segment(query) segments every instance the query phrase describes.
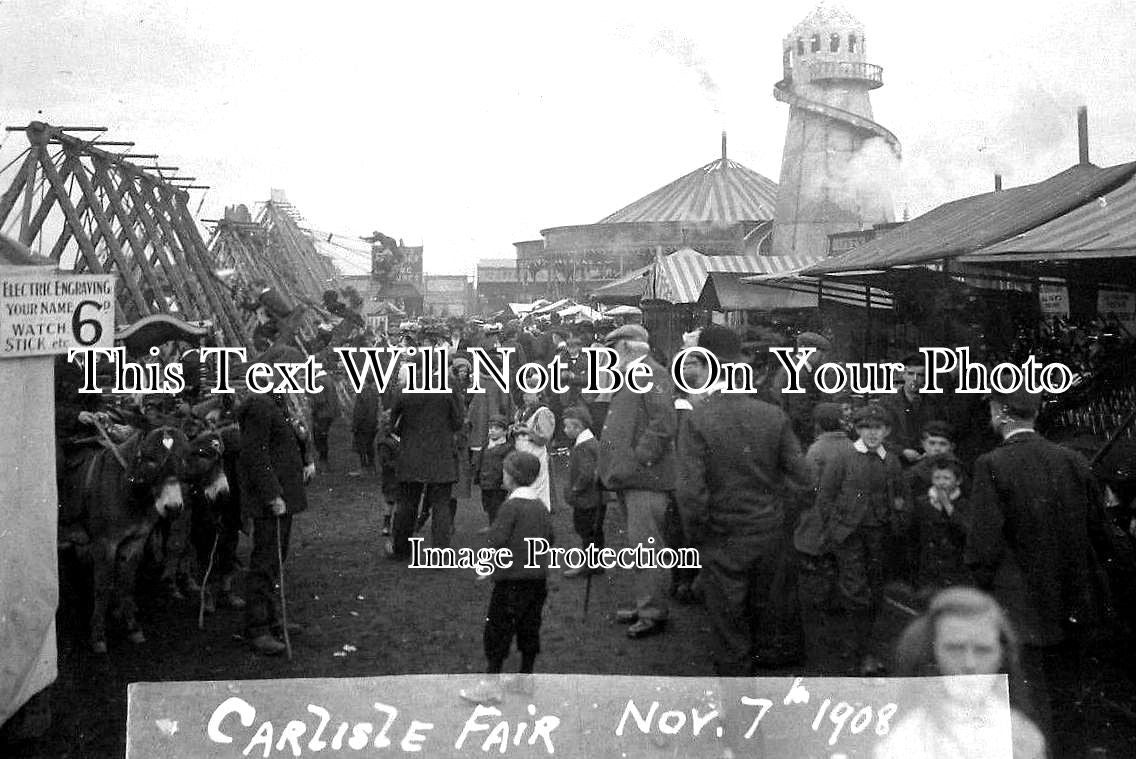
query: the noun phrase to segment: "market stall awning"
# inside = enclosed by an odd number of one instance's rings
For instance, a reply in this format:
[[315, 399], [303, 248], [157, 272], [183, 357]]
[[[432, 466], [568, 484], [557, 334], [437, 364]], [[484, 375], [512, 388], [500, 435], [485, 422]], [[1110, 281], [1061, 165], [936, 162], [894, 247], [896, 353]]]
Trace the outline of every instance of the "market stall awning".
[[811, 294], [813, 307], [819, 303], [818, 298], [850, 306], [863, 307], [875, 309], [893, 309], [894, 301], [891, 293], [877, 287], [871, 287], [861, 282], [849, 281], [827, 277], [823, 278], [800, 276], [749, 276], [740, 278], [742, 284], [790, 291], [802, 294]]
[[817, 306], [817, 297], [815, 291], [811, 293], [797, 292], [789, 289], [748, 283], [741, 281], [745, 275], [726, 272], [710, 272], [697, 304], [710, 310], [723, 311], [739, 311], [811, 308]]
[[960, 258], [964, 262], [990, 264], [1025, 261], [1081, 260], [1086, 259], [1136, 257], [1136, 177], [1114, 190], [1056, 219], [1009, 239]]
[[1062, 216], [1113, 191], [1136, 175], [1136, 162], [1101, 169], [1091, 164], [1079, 164], [1038, 183], [965, 198], [945, 204], [844, 254], [827, 258], [804, 272], [809, 275], [880, 269], [906, 265], [918, 265], [975, 252], [1025, 233]]
[[710, 272], [726, 272], [738, 274], [751, 274], [786, 272], [806, 265], [810, 260], [802, 257], [754, 255], [744, 256], [706, 256], [690, 248], [684, 248], [668, 255], [657, 263], [652, 295], [656, 298], [676, 303], [693, 303], [698, 301]]

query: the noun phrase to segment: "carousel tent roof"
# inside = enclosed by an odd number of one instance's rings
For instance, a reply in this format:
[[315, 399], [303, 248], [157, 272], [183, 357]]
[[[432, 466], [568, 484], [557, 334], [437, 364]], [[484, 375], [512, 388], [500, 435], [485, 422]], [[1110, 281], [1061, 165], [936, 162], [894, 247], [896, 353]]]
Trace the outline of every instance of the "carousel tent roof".
[[723, 157], [697, 169], [600, 220], [599, 224], [679, 221], [732, 223], [749, 220], [773, 220], [777, 188], [776, 183], [743, 165]]
[[979, 251], [989, 246], [1014, 238], [1064, 215], [1113, 191], [1136, 175], [1136, 162], [1103, 168], [1088, 164], [1079, 164], [1038, 183], [960, 199], [943, 205], [845, 254], [828, 258], [804, 272], [810, 274], [872, 270], [905, 265], [917, 265]]

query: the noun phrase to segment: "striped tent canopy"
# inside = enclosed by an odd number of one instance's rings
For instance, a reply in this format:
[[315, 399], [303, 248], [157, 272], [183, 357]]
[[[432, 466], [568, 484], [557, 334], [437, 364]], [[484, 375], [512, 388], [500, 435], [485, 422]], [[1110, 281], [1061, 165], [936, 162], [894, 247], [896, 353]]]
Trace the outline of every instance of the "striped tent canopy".
[[694, 303], [698, 301], [710, 271], [752, 275], [784, 273], [799, 270], [812, 262], [796, 256], [774, 256], [760, 255], [736, 256], [706, 256], [690, 248], [684, 248], [669, 255], [657, 262], [653, 279], [648, 288], [651, 297], [676, 303]]
[[743, 165], [727, 158], [720, 158], [699, 168], [600, 220], [599, 224], [679, 221], [696, 222], [714, 222], [728, 224], [744, 221], [773, 220], [777, 188], [776, 183]]

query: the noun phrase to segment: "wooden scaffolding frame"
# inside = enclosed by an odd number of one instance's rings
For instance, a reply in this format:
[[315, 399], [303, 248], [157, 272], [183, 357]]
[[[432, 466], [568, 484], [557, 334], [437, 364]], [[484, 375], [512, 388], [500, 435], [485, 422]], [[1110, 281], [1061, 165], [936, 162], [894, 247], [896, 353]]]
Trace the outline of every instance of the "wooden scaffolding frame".
[[5, 228], [22, 197], [22, 212], [19, 216], [19, 241], [57, 262], [61, 268], [78, 273], [111, 273], [117, 275], [116, 323], [125, 324], [155, 313], [174, 314], [189, 321], [212, 321], [218, 341], [228, 345], [249, 345], [251, 334], [230, 293], [215, 273], [215, 264], [188, 206], [188, 189], [206, 189], [200, 185], [178, 185], [195, 178], [165, 175], [178, 167], [143, 167], [128, 159], [158, 156], [115, 152], [105, 148], [134, 144], [77, 138], [72, 132], [105, 132], [102, 127], [57, 127], [41, 122], [33, 122], [22, 128], [30, 143], [10, 184], [0, 197], [0, 229]]

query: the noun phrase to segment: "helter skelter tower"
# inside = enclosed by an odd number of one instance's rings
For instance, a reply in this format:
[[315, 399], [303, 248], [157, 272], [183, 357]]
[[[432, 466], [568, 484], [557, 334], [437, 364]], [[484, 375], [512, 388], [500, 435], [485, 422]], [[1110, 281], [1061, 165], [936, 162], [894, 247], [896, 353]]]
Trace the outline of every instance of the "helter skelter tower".
[[868, 92], [882, 86], [882, 67], [866, 62], [865, 37], [863, 25], [845, 10], [823, 2], [785, 38], [783, 48], [783, 79], [775, 85], [774, 97], [790, 106], [775, 213], [773, 254], [828, 255], [828, 235], [894, 221], [894, 206], [886, 178], [879, 170], [881, 159], [890, 162], [900, 157], [900, 143], [894, 134], [874, 121]]

